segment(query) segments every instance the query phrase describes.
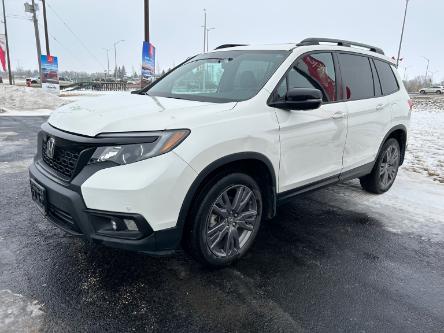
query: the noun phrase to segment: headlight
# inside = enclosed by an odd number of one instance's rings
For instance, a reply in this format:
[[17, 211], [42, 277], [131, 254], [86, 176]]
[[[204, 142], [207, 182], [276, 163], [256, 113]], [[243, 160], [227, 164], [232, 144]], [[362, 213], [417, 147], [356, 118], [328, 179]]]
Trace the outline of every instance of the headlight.
[[[98, 135], [101, 138], [116, 138], [116, 142], [123, 138], [130, 138], [132, 139], [140, 137], [141, 143], [137, 143], [98, 147], [93, 154], [89, 161], [89, 164], [104, 162], [109, 161], [122, 165], [132, 163], [156, 156], [167, 153], [176, 147], [189, 135], [190, 130], [173, 130], [158, 132], [150, 132], [144, 133], [140, 132], [124, 133], [110, 133]], [[143, 143], [144, 138], [150, 137], [148, 144], [147, 142]], [[152, 140], [153, 137], [157, 137], [157, 139]]]

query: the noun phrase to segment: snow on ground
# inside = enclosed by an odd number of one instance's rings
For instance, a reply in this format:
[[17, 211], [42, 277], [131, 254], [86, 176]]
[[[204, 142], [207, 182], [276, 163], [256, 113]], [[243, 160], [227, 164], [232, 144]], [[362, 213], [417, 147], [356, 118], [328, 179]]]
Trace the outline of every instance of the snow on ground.
[[52, 110], [60, 106], [69, 102], [69, 101], [53, 94], [48, 93], [39, 88], [20, 87], [1, 84], [0, 87], [0, 113], [11, 111], [32, 111], [44, 109], [47, 110]]
[[411, 120], [408, 142], [408, 146], [404, 168], [407, 170], [425, 175], [440, 183], [444, 183], [444, 98], [438, 97], [415, 97], [414, 101], [415, 105]]
[[40, 304], [36, 301], [32, 301], [21, 295], [15, 294], [8, 290], [0, 290], [0, 333], [19, 332], [39, 332], [43, 322], [44, 313]]

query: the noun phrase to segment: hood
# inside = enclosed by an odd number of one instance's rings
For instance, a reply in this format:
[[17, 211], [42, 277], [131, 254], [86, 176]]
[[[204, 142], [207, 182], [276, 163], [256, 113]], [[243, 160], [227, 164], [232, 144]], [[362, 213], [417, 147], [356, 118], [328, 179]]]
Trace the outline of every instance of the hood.
[[69, 132], [89, 136], [95, 136], [100, 133], [107, 132], [153, 131], [178, 128], [191, 128], [196, 120], [204, 118], [208, 115], [233, 109], [236, 103], [212, 103], [143, 95], [122, 93], [98, 97], [93, 97], [63, 106], [52, 113], [48, 121], [53, 127]]

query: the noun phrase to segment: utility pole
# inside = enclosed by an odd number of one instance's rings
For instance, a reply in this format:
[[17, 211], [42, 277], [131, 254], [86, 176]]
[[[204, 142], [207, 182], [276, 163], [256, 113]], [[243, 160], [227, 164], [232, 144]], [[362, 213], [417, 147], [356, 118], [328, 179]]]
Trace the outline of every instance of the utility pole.
[[209, 50], [209, 33], [211, 30], [215, 30], [214, 26], [213, 28], [207, 28], [206, 31], [206, 52], [210, 51]]
[[114, 49], [115, 71], [115, 81], [117, 81], [117, 49], [116, 47], [119, 43], [125, 41], [123, 40], [119, 40], [115, 42], [114, 43]]
[[404, 0], [406, 1], [405, 8], [403, 23], [402, 28], [400, 40], [398, 51], [397, 61], [396, 63], [396, 67], [398, 67], [400, 58], [401, 50], [403, 39], [405, 25], [406, 19], [407, 14], [408, 6], [410, 0]]
[[203, 53], [207, 52], [206, 51], [206, 45], [207, 29], [207, 16], [206, 9], [204, 9], [204, 17], [203, 34]]
[[144, 17], [145, 21], [144, 30], [144, 39], [146, 42], [150, 42], [150, 38], [149, 19], [149, 0], [144, 0]]
[[47, 17], [46, 12], [46, 5], [45, 0], [41, 0], [42, 2], [43, 12], [43, 16], [45, 33], [46, 53], [49, 57], [50, 54], [50, 51], [48, 33]]
[[424, 78], [426, 85], [427, 83], [428, 71], [429, 69], [430, 59], [427, 58], [423, 56], [423, 57], [427, 62], [426, 72], [425, 75], [425, 80]]
[[106, 74], [107, 72], [106, 79], [109, 75], [109, 50], [111, 49], [107, 48], [102, 48], [106, 51], [107, 55], [107, 70]]
[[41, 47], [39, 33], [38, 22], [36, 14], [36, 9], [35, 0], [32, 0], [32, 10], [33, 20], [35, 32], [36, 43], [38, 62], [40, 78], [40, 83], [44, 82], [43, 81], [42, 69], [41, 64]]
[[7, 25], [5, 8], [5, 4], [4, 0], [2, 0], [3, 12], [3, 16], [5, 35], [6, 44], [7, 62], [8, 70], [9, 84], [12, 85], [12, 73], [10, 63], [9, 43], [8, 40]]

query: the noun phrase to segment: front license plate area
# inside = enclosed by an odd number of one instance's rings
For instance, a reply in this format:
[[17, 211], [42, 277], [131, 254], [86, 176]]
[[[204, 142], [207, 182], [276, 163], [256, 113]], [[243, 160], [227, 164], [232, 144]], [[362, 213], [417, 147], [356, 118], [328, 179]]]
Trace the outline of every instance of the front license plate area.
[[32, 199], [37, 205], [40, 211], [45, 215], [47, 214], [47, 206], [46, 193], [46, 189], [41, 185], [32, 179], [30, 181], [30, 185], [31, 189]]

